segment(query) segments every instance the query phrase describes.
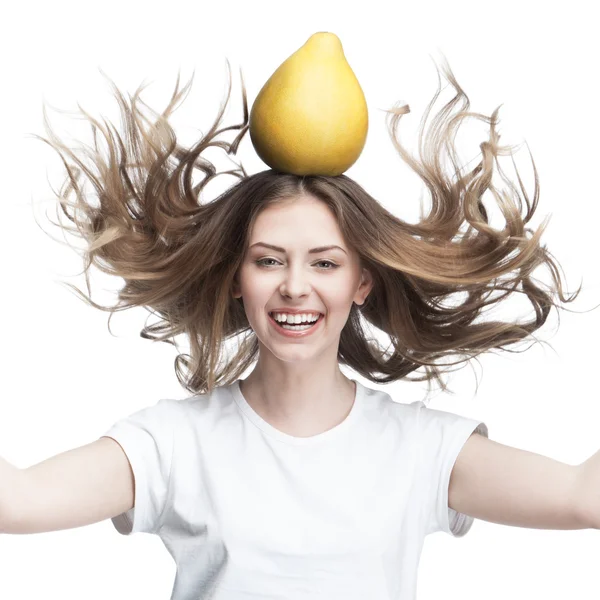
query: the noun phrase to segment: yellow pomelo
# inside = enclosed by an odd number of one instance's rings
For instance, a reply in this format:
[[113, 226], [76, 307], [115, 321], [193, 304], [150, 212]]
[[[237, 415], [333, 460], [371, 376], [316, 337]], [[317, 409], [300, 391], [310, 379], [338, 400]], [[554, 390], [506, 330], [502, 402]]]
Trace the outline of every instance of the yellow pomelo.
[[260, 91], [252, 107], [249, 122], [249, 133], [256, 152], [265, 163], [275, 170], [301, 175], [322, 175], [335, 176], [343, 173], [357, 160], [365, 145], [368, 127], [368, 112], [365, 97], [358, 81], [347, 61], [339, 38], [334, 33], [320, 32], [311, 36], [306, 43], [279, 66]]

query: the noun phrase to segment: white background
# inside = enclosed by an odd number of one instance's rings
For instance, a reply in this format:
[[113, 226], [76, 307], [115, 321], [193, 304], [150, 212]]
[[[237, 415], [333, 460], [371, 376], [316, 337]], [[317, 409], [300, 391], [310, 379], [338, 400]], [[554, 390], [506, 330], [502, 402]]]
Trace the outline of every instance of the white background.
[[[172, 121], [187, 144], [211, 125], [226, 88], [226, 56], [231, 60], [233, 76], [232, 104], [226, 114], [226, 125], [241, 122], [239, 67], [243, 69], [250, 104], [273, 70], [317, 31], [336, 32], [364, 91], [370, 108], [370, 132], [364, 152], [348, 173], [395, 214], [410, 221], [417, 215], [421, 184], [397, 156], [386, 131], [383, 109], [402, 99], [412, 112], [401, 120], [400, 139], [416, 155], [416, 127], [438, 84], [434, 61], [444, 52], [474, 110], [489, 115], [499, 104], [502, 143], [528, 142], [541, 179], [541, 200], [534, 226], [553, 213], [544, 241], [566, 271], [568, 288], [574, 291], [583, 277], [584, 291], [574, 314], [563, 312], [558, 329], [555, 314], [537, 335], [553, 346], [536, 345], [525, 353], [483, 357], [479, 365], [461, 370], [450, 382], [457, 395], [436, 395], [429, 405], [485, 420], [493, 440], [578, 465], [600, 447], [596, 350], [600, 311], [582, 313], [600, 301], [598, 222], [598, 37], [591, 3], [445, 1], [369, 2], [354, 10], [343, 2], [135, 2], [106, 0], [95, 5], [59, 0], [14, 3], [0, 40], [2, 62], [1, 127], [2, 223], [1, 227], [3, 343], [0, 406], [0, 456], [22, 468], [99, 438], [115, 421], [164, 397], [186, 397], [173, 372], [174, 349], [138, 338], [146, 316], [143, 311], [118, 314], [112, 321], [114, 337], [107, 332], [107, 315], [84, 304], [57, 282], [82, 283], [77, 255], [40, 231], [33, 215], [56, 237], [43, 212], [53, 215], [52, 192], [63, 180], [58, 155], [30, 134], [43, 135], [42, 100], [62, 110], [76, 111], [78, 101], [89, 113], [118, 121], [116, 104], [98, 66], [131, 95], [143, 80], [151, 82], [144, 99], [158, 111], [167, 105], [179, 68], [185, 82], [196, 71], [192, 92]], [[467, 536], [457, 540], [440, 533], [427, 538], [419, 574], [419, 600], [444, 597], [479, 598], [597, 598], [600, 533], [594, 530], [566, 531], [527, 530], [477, 521]], [[146, 535], [123, 537], [106, 521], [82, 528], [45, 534], [0, 536], [0, 599], [21, 600], [39, 597], [165, 600], [169, 598], [176, 567], [158, 538]], [[487, 132], [484, 123], [472, 121], [472, 133], [462, 136], [461, 156], [476, 163]], [[60, 135], [91, 141], [88, 127], [50, 110], [51, 122]], [[385, 388], [398, 402], [422, 398], [424, 385], [403, 382]], [[246, 137], [238, 155], [250, 174], [265, 168]], [[533, 194], [531, 163], [525, 145], [515, 157], [529, 194]], [[97, 278], [98, 300], [110, 300], [110, 280]], [[452, 97], [447, 87], [437, 109]], [[514, 173], [509, 161], [500, 164], [509, 175]], [[222, 176], [224, 188], [235, 180]], [[475, 373], [481, 383], [475, 396]]]

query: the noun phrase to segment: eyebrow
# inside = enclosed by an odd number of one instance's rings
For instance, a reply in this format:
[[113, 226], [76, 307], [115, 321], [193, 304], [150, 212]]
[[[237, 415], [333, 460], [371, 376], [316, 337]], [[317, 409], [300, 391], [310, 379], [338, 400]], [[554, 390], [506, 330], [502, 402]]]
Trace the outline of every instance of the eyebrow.
[[[347, 254], [345, 250], [339, 246], [335, 245], [330, 245], [326, 246], [322, 246], [308, 250], [310, 254], [319, 253], [334, 249], [338, 249]], [[262, 246], [279, 252], [284, 253], [287, 251], [284, 248], [262, 242], [258, 242], [249, 247], [252, 248], [258, 246]]]

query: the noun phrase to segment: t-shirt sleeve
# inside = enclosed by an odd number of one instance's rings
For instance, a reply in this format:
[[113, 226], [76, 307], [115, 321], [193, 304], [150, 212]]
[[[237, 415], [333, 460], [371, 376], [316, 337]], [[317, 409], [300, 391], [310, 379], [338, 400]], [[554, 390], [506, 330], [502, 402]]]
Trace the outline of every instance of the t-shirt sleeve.
[[460, 513], [449, 507], [448, 493], [451, 473], [457, 458], [467, 439], [475, 432], [489, 438], [487, 426], [484, 422], [449, 412], [426, 407], [423, 402], [419, 402], [418, 438], [419, 456], [418, 473], [422, 483], [423, 503], [425, 518], [426, 535], [439, 531], [443, 531], [455, 537], [462, 537], [468, 532], [474, 521], [473, 517]]
[[134, 507], [128, 511], [111, 519], [114, 526], [119, 533], [126, 535], [138, 532], [157, 533], [162, 525], [168, 495], [174, 440], [174, 424], [178, 405], [176, 400], [161, 400], [156, 404], [141, 410], [115, 423], [102, 437], [110, 437], [120, 445], [127, 457], [134, 475], [135, 487]]

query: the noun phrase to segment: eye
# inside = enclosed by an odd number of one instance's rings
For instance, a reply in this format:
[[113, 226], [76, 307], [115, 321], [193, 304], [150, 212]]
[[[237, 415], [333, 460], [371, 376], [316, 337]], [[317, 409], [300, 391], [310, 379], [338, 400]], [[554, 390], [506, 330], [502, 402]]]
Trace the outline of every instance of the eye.
[[272, 266], [264, 264], [266, 260], [267, 261], [272, 261], [277, 262], [275, 259], [271, 258], [264, 258], [262, 259], [256, 260], [255, 263], [260, 266], [267, 267]]
[[323, 270], [332, 270], [338, 268], [339, 265], [327, 260], [322, 260], [324, 261], [320, 261], [316, 264], [326, 264], [330, 265], [330, 267]]
[[[270, 264], [266, 264], [267, 261], [272, 261], [278, 264], [278, 261], [275, 259], [266, 257], [268, 258], [257, 259], [254, 263], [262, 267], [269, 268], [275, 265]], [[314, 264], [321, 265], [330, 265], [327, 267], [321, 267], [322, 270], [334, 270], [340, 266], [328, 260], [323, 260], [318, 262]]]

